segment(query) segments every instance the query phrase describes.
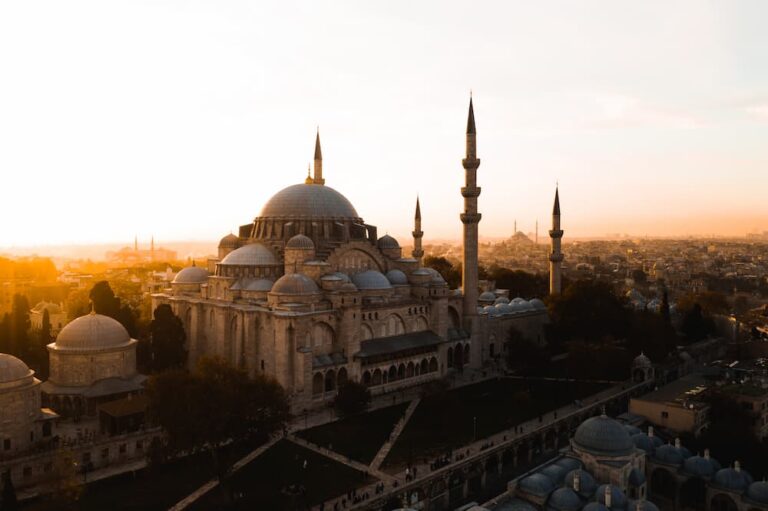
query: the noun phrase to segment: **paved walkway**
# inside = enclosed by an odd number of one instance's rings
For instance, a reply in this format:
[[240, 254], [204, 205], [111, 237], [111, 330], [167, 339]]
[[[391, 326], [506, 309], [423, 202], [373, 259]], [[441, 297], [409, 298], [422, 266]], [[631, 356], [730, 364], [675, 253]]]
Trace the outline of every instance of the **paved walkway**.
[[378, 470], [390, 451], [392, 447], [397, 440], [407, 424], [421, 400], [421, 398], [416, 398], [410, 403], [403, 416], [398, 422], [387, 440], [381, 447], [370, 466], [371, 470]]
[[324, 456], [350, 467], [356, 470], [376, 477], [381, 480], [388, 481], [394, 481], [393, 477], [376, 469], [370, 467], [341, 454], [323, 447], [291, 434], [287, 436], [287, 439], [300, 446], [304, 447]]

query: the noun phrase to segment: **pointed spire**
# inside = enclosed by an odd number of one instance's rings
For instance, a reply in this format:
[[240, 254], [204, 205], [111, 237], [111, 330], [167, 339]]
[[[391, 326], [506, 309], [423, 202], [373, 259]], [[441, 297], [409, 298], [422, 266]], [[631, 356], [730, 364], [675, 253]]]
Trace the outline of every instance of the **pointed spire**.
[[316, 141], [314, 157], [315, 160], [322, 160], [322, 155], [320, 142], [319, 135], [319, 128], [318, 126], [316, 137]]
[[472, 96], [470, 95], [469, 111], [468, 115], [467, 128], [467, 134], [476, 134], [476, 130], [475, 123], [473, 107]]
[[553, 215], [555, 215], [559, 216], [560, 214], [559, 192], [559, 186], [557, 186], [556, 189], [556, 193], [554, 203], [553, 211]]
[[309, 164], [308, 163], [307, 176], [305, 180], [305, 184], [313, 184], [313, 179], [311, 176], [311, 165]]
[[313, 178], [312, 183], [318, 185], [323, 185], [324, 183], [322, 164], [322, 155], [319, 134], [319, 126], [318, 128], [316, 138], [315, 152], [314, 157], [314, 174]]
[[416, 206], [415, 213], [415, 219], [417, 220], [421, 220], [420, 204], [418, 194], [417, 196]]

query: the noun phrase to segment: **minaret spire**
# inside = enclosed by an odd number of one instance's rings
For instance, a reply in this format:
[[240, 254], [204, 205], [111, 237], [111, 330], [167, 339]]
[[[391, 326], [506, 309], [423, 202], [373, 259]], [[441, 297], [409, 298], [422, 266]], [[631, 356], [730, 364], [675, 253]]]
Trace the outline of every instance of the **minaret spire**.
[[481, 219], [481, 215], [478, 211], [478, 200], [481, 190], [477, 185], [477, 170], [481, 161], [477, 158], [476, 137], [476, 128], [472, 96], [470, 96], [466, 135], [466, 157], [461, 161], [465, 171], [465, 186], [461, 189], [461, 193], [464, 198], [464, 211], [460, 216], [463, 226], [463, 245], [462, 274], [464, 330], [472, 334], [473, 328], [473, 321], [477, 314], [477, 304], [479, 283], [478, 278], [478, 225]]
[[322, 171], [322, 155], [319, 134], [319, 127], [317, 131], [316, 140], [314, 158], [314, 171], [313, 184], [323, 185], [325, 182]]
[[422, 248], [422, 242], [423, 232], [421, 229], [421, 217], [419, 197], [417, 196], [414, 221], [414, 229], [412, 233], [414, 240], [414, 248], [412, 252], [412, 257], [418, 260], [422, 258], [424, 252]]
[[561, 283], [562, 279], [561, 268], [563, 259], [563, 255], [561, 249], [561, 242], [564, 232], [561, 228], [560, 218], [559, 187], [557, 185], [553, 209], [552, 224], [552, 228], [549, 232], [551, 240], [551, 252], [549, 257], [550, 265], [550, 294], [557, 294], [561, 292]]

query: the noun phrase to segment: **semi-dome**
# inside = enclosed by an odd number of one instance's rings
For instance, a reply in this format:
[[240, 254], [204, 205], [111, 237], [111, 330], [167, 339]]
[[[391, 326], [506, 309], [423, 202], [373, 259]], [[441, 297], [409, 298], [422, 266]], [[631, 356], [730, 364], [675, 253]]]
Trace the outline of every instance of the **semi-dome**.
[[270, 198], [261, 210], [259, 217], [264, 218], [279, 218], [288, 219], [292, 218], [307, 219], [349, 219], [362, 222], [362, 220], [349, 200], [340, 193], [332, 188], [324, 185], [312, 184], [296, 184], [283, 189]]
[[407, 275], [406, 277], [405, 273], [398, 269], [392, 269], [387, 272], [386, 276], [389, 281], [392, 285], [404, 285], [408, 284]]
[[635, 447], [629, 434], [623, 426], [617, 421], [604, 415], [600, 415], [586, 420], [576, 430], [573, 441], [580, 448], [593, 454], [611, 456], [623, 456], [631, 453]]
[[531, 474], [533, 475], [528, 476], [521, 480], [519, 485], [520, 489], [532, 495], [543, 497], [549, 495], [555, 488], [553, 481], [546, 476], [538, 473]]
[[52, 346], [58, 350], [100, 350], [124, 347], [131, 343], [131, 339], [129, 333], [119, 322], [112, 318], [104, 315], [92, 313], [80, 317], [67, 324], [60, 332]]
[[703, 457], [698, 455], [690, 457], [683, 462], [683, 472], [696, 477], [709, 478], [713, 476], [717, 470], [716, 467], [711, 458]]
[[231, 252], [222, 260], [220, 264], [225, 265], [248, 266], [254, 266], [273, 265], [278, 264], [278, 260], [270, 249], [260, 243], [250, 243]]
[[593, 496], [597, 488], [597, 484], [593, 476], [588, 472], [581, 469], [569, 471], [564, 478], [564, 485], [571, 488], [574, 488], [574, 480], [577, 473], [579, 477], [579, 494], [587, 498], [589, 498]]
[[720, 470], [716, 473], [713, 481], [715, 485], [721, 488], [729, 490], [743, 491], [752, 484], [753, 480], [750, 474], [744, 470], [728, 467]]
[[220, 240], [219, 244], [219, 248], [236, 248], [239, 242], [239, 237], [231, 233], [229, 233]]
[[611, 497], [610, 509], [626, 509], [628, 501], [626, 496], [618, 486], [604, 484], [604, 485], [599, 486], [596, 492], [596, 499], [598, 503], [605, 505], [606, 489], [609, 489]]
[[399, 249], [400, 247], [398, 241], [393, 237], [387, 234], [379, 238], [377, 242], [377, 247], [383, 250], [388, 249]]
[[764, 481], [758, 481], [750, 484], [748, 488], [746, 493], [746, 497], [752, 500], [761, 504], [768, 504], [768, 482]]
[[577, 511], [581, 509], [582, 503], [580, 498], [573, 489], [566, 487], [561, 487], [554, 491], [547, 502], [547, 509], [554, 511]]
[[21, 360], [9, 354], [0, 353], [0, 384], [4, 384], [14, 382], [23, 379], [32, 375], [33, 373], [27, 365]]
[[184, 268], [177, 273], [173, 280], [173, 283], [178, 284], [197, 284], [206, 282], [209, 276], [209, 272], [203, 268], [194, 266]]
[[285, 246], [286, 249], [310, 250], [314, 250], [315, 246], [313, 241], [308, 237], [302, 234], [297, 234], [288, 240]]
[[375, 270], [366, 270], [352, 276], [352, 281], [359, 290], [375, 290], [390, 289], [391, 285], [387, 277], [380, 272]]
[[320, 291], [317, 285], [312, 279], [305, 275], [300, 273], [285, 274], [277, 280], [272, 287], [271, 292], [275, 294], [292, 295], [307, 295], [318, 294]]

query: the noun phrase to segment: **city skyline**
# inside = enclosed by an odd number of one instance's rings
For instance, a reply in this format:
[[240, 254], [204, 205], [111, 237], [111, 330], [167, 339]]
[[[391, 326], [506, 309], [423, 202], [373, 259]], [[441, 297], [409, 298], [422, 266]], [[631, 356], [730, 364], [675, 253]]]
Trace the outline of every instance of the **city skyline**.
[[421, 199], [424, 241], [460, 238], [462, 141], [469, 88], [474, 90], [478, 137], [481, 239], [510, 236], [514, 219], [525, 233], [540, 221], [540, 237], [546, 232], [556, 182], [560, 182], [566, 240], [623, 233], [635, 236], [739, 235], [768, 229], [768, 210], [761, 193], [768, 152], [763, 142], [768, 131], [768, 74], [761, 64], [767, 45], [759, 24], [768, 9], [757, 1], [734, 7], [721, 3], [582, 5], [549, 9], [526, 4], [478, 6], [468, 18], [461, 4], [374, 7], [351, 4], [253, 7], [243, 3], [186, 5], [182, 3], [115, 5], [82, 2], [38, 10], [22, 4], [0, 6], [0, 44], [14, 50], [0, 53], [0, 62], [12, 78], [0, 84], [0, 137], [4, 145], [0, 158], [14, 191], [0, 205], [6, 224], [0, 246], [126, 242], [142, 231], [164, 241], [215, 240], [253, 219], [273, 192], [302, 181], [312, 157], [315, 129], [320, 126], [327, 184], [348, 196], [366, 222], [401, 239], [408, 239], [417, 192]]

